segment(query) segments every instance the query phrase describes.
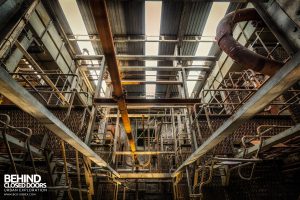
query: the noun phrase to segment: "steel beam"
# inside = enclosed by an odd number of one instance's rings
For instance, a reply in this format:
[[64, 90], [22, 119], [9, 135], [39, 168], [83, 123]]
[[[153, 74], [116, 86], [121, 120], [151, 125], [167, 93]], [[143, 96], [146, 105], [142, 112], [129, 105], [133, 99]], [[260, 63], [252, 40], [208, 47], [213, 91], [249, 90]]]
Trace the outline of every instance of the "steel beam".
[[[173, 116], [170, 114], [150, 114], [144, 113], [142, 114], [129, 114], [129, 118], [140, 118], [145, 117], [143, 118], [156, 117], [162, 117]], [[116, 118], [117, 116], [117, 114], [108, 114], [107, 113], [106, 118]], [[182, 116], [186, 116], [184, 115], [179, 115]]]
[[[140, 155], [151, 155], [166, 154], [175, 154], [175, 152], [173, 151], [144, 151], [140, 152], [138, 151], [136, 152], [135, 153], [135, 154]], [[131, 152], [127, 151], [118, 151], [114, 154], [119, 155], [131, 155]]]
[[63, 123], [56, 117], [43, 105], [27, 91], [21, 86], [2, 68], [0, 68], [0, 83], [1, 93], [21, 109], [31, 115], [60, 138], [69, 144], [98, 165], [104, 167], [106, 167], [110, 170], [117, 176], [120, 175], [113, 169], [89, 147], [79, 138]]
[[[217, 58], [214, 56], [183, 56], [163, 55], [151, 55], [153, 56], [147, 55], [116, 55], [116, 58], [119, 60], [125, 61], [136, 60], [140, 61], [149, 60], [154, 60], [173, 61], [216, 61]], [[103, 55], [76, 55], [75, 58], [77, 60], [101, 60], [103, 59]]]
[[[164, 66], [121, 66], [120, 71], [122, 72], [133, 71], [137, 72], [142, 71], [173, 71], [171, 72], [181, 71], [184, 69], [187, 71], [210, 71], [211, 67], [209, 67], [206, 65], [193, 65], [195, 66], [182, 67]], [[86, 64], [86, 65], [83, 64], [79, 66], [84, 70], [88, 71], [95, 70], [99, 70], [99, 67], [88, 67], [90, 66]]]
[[120, 178], [123, 179], [169, 179], [171, 178], [171, 174], [169, 173], [120, 173]]
[[239, 126], [249, 119], [262, 110], [270, 103], [290, 87], [299, 80], [300, 76], [300, 52], [299, 52], [288, 62], [257, 91], [247, 102], [220, 127], [191, 155], [182, 163], [172, 175], [174, 177], [186, 166], [192, 163], [198, 159], [206, 153], [214, 148], [218, 144], [223, 141], [226, 137], [233, 133]]
[[[167, 108], [185, 108], [186, 106], [182, 104], [183, 105], [176, 105], [168, 104], [170, 105], [162, 104], [156, 105], [154, 106], [150, 104], [148, 105], [127, 105], [128, 110], [143, 110], [151, 108], [158, 108], [162, 109]], [[98, 107], [105, 108], [117, 108], [117, 105], [102, 105]]]
[[[166, 98], [164, 99], [126, 99], [126, 103], [131, 106], [151, 106], [155, 107], [157, 104], [158, 106], [165, 105], [167, 106], [172, 105], [193, 105], [197, 103], [201, 102], [201, 99], [191, 99], [171, 98]], [[100, 106], [111, 106], [115, 105], [115, 100], [111, 98], [95, 98], [94, 101], [94, 103], [99, 105]]]
[[[20, 147], [22, 150], [27, 151], [28, 151], [27, 144], [19, 139], [16, 138], [8, 134], [6, 136], [8, 142], [15, 145], [16, 146]], [[42, 151], [33, 146], [30, 145], [30, 149], [33, 155], [40, 157], [43, 157], [43, 155]], [[0, 139], [3, 139], [3, 137], [1, 133], [0, 135]]]
[[157, 80], [153, 81], [139, 80], [122, 80], [122, 85], [139, 85], [152, 84], [169, 85], [181, 85], [182, 83], [181, 81], [177, 81], [165, 80]]
[[[120, 37], [115, 37], [114, 39], [114, 43], [133, 43], [152, 42], [171, 43], [177, 43], [181, 40], [179, 39], [168, 39], [170, 38], [174, 38], [174, 36], [147, 36], [143, 35], [145, 36], [139, 36], [142, 38], [133, 38], [129, 36], [128, 37], [124, 36], [124, 38]], [[207, 42], [211, 43], [216, 41], [213, 36], [184, 36], [182, 37], [186, 37], [180, 41], [184, 42], [191, 43]], [[95, 35], [70, 35], [68, 39], [70, 41], [78, 41], [76, 42], [83, 41], [100, 41], [100, 39]], [[155, 37], [158, 37], [158, 39], [151, 39]], [[82, 38], [79, 37], [84, 37]]]

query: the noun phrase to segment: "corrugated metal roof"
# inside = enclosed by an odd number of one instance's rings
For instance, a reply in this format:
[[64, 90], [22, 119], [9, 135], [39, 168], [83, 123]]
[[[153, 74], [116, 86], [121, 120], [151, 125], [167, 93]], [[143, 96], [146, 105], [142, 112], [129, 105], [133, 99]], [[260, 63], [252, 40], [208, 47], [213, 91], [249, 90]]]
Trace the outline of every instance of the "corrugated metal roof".
[[[138, 39], [140, 36], [145, 34], [145, 1], [123, 1], [113, 0], [111, 1], [107, 1], [108, 10], [112, 32], [114, 36], [120, 36], [129, 35], [133, 37], [136, 36]], [[144, 55], [145, 47], [145, 43], [139, 42], [141, 43], [117, 43], [116, 46], [117, 53], [121, 54], [138, 55]], [[139, 86], [125, 86], [124, 88], [128, 91], [134, 91], [138, 92], [142, 95], [145, 91], [145, 85], [141, 85]], [[123, 63], [123, 65], [136, 66], [144, 66], [144, 61], [128, 61], [130, 62]], [[141, 78], [145, 76], [145, 72], [127, 72], [127, 74], [133, 74], [143, 75], [135, 78]], [[128, 93], [128, 97], [132, 94]], [[132, 77], [127, 79], [134, 79]], [[126, 79], [126, 77], [123, 78]]]
[[[178, 35], [189, 36], [201, 35], [205, 26], [208, 16], [212, 6], [213, 2], [179, 1], [174, 1], [164, 0], [162, 3], [161, 23], [160, 28], [160, 35], [165, 37], [165, 39], [177, 39]], [[145, 1], [132, 1], [108, 0], [107, 3], [109, 17], [112, 30], [114, 37], [125, 36], [140, 38], [145, 35]], [[89, 34], [97, 34], [97, 32], [94, 21], [88, 1], [82, 0], [76, 0], [85, 23], [87, 30]], [[117, 43], [116, 46], [117, 53], [122, 54], [141, 55], [145, 55], [145, 42], [135, 43]], [[159, 55], [174, 55], [175, 49], [175, 43], [160, 42], [159, 47]], [[181, 50], [181, 55], [195, 55], [199, 43], [186, 43], [182, 43]], [[126, 86], [128, 93], [133, 92], [144, 94], [145, 92], [145, 85], [141, 85], [139, 86]], [[122, 63], [123, 65], [134, 66], [144, 66], [144, 61], [128, 61]], [[162, 94], [167, 92], [167, 85], [158, 85], [156, 91], [157, 93]], [[97, 53], [102, 54], [100, 42], [95, 42], [94, 40], [93, 45]], [[159, 61], [158, 66], [172, 66], [174, 62], [166, 61]], [[178, 93], [178, 87], [173, 85], [168, 89], [174, 94]], [[157, 75], [167, 75], [171, 72], [164, 72], [160, 71]], [[137, 78], [142, 78], [145, 73], [143, 72], [137, 72], [139, 73]], [[69, 26], [64, 23], [64, 29], [69, 31]], [[231, 10], [238, 4], [231, 4]], [[158, 79], [170, 79], [167, 77], [161, 77]], [[129, 74], [133, 72], [125, 72]]]
[[[189, 8], [187, 9], [191, 12], [187, 13], [189, 14], [189, 19], [187, 25], [186, 32], [185, 30], [185, 35], [189, 36], [189, 35], [193, 36], [194, 35], [201, 35], [205, 26], [211, 7], [213, 3], [211, 2], [194, 2], [192, 3], [188, 3]], [[182, 48], [182, 55], [195, 55], [198, 45], [198, 43], [183, 43]]]
[[[144, 21], [145, 11], [145, 1], [125, 1], [111, 0], [107, 1], [107, 5], [111, 28], [114, 37], [118, 36], [135, 35], [145, 35], [145, 25]], [[88, 1], [81, 0], [77, 0], [78, 5], [82, 15], [89, 34], [98, 34], [91, 11], [89, 5]], [[123, 54], [142, 55], [144, 54], [145, 44], [143, 43], [115, 43], [117, 54]], [[137, 91], [141, 93], [145, 92], [145, 86], [143, 85], [139, 87], [133, 86], [126, 86], [125, 89], [129, 91]], [[143, 66], [145, 62], [137, 61], [131, 61], [121, 64], [132, 66]], [[97, 53], [102, 54], [101, 43], [93, 41], [93, 45]], [[143, 76], [144, 76], [144, 72], [137, 72]], [[130, 72], [127, 72], [128, 75]]]
[[[210, 10], [213, 2], [179, 2], [163, 1], [162, 6], [162, 15], [161, 28], [160, 35], [166, 35], [175, 36], [175, 38], [169, 38], [172, 39], [176, 39], [180, 33], [184, 36], [188, 36], [201, 35], [203, 31]], [[174, 55], [176, 43], [159, 43], [159, 55]], [[182, 55], [195, 55], [199, 43], [182, 43], [181, 52]], [[156, 88], [156, 92], [159, 93], [163, 92], [165, 93], [169, 90], [174, 93], [178, 93], [178, 86], [168, 86], [171, 88], [167, 89], [169, 87], [165, 85], [158, 85]], [[161, 61], [157, 63], [160, 66], [172, 66], [174, 62], [165, 61]], [[170, 74], [170, 72], [159, 72], [158, 75], [162, 75]]]

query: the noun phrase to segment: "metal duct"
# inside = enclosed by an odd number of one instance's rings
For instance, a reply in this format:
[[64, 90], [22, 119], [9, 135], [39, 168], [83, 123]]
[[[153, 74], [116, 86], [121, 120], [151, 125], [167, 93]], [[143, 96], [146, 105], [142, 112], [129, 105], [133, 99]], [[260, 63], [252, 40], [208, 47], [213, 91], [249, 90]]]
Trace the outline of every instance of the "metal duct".
[[232, 12], [228, 14], [222, 19], [218, 25], [217, 29], [216, 38], [221, 49], [228, 54], [228, 56], [246, 68], [263, 73], [263, 74], [272, 76], [277, 71], [283, 66], [283, 63], [276, 61], [268, 59], [268, 58], [253, 52], [248, 49], [240, 44], [234, 39], [232, 34], [234, 26], [237, 22], [256, 20], [254, 21], [261, 20], [259, 15], [255, 9], [251, 8], [242, 9]]
[[99, 36], [101, 41], [102, 47], [106, 60], [107, 64], [107, 68], [110, 74], [111, 79], [111, 83], [113, 87], [113, 98], [117, 101], [118, 107], [120, 111], [124, 127], [126, 133], [129, 141], [130, 148], [136, 163], [138, 162], [136, 153], [136, 147], [134, 139], [132, 133], [130, 121], [128, 114], [127, 106], [125, 100], [125, 95], [123, 91], [120, 74], [119, 69], [119, 64], [116, 58], [115, 47], [114, 48], [113, 38], [109, 21], [105, 0], [91, 0], [91, 6]]

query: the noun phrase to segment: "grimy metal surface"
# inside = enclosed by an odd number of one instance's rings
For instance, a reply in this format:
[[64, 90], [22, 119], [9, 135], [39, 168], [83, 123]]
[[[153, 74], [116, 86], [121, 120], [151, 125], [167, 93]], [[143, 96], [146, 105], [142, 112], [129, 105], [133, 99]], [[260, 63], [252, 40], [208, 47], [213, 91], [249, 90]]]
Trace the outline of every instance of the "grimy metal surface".
[[56, 117], [44, 106], [35, 98], [27, 91], [14, 80], [4, 69], [0, 67], [0, 82], [1, 94], [3, 95], [11, 101], [21, 109], [29, 114], [35, 118], [46, 127], [63, 140], [69, 144], [98, 165], [100, 166], [107, 167], [114, 174], [119, 177], [119, 174], [113, 169], [100, 157], [88, 146], [79, 138], [63, 123]]
[[[164, 55], [116, 55], [116, 58], [119, 60], [125, 61], [136, 60], [140, 61], [149, 60], [155, 60], [174, 61], [178, 60], [185, 61], [215, 61], [218, 59], [214, 56], [184, 56]], [[77, 55], [76, 54], [75, 59], [80, 60], [101, 60], [103, 57], [103, 55]], [[105, 51], [104, 54], [105, 56]]]
[[[192, 65], [194, 66], [186, 67], [182, 67], [164, 66], [125, 66], [121, 66], [120, 70], [121, 72], [136, 71], [172, 71], [176, 72], [177, 71], [181, 71], [184, 69], [187, 71], [209, 71], [211, 68], [209, 66], [203, 65]], [[86, 65], [83, 64], [79, 67], [87, 71], [93, 70], [97, 70], [100, 68], [98, 67], [89, 67]]]
[[[201, 99], [192, 99], [178, 98], [174, 98], [156, 99], [133, 99], [129, 98], [131, 99], [126, 99], [126, 104], [127, 102], [128, 106], [147, 106], [166, 105], [193, 105], [201, 102]], [[115, 101], [113, 99], [109, 98], [94, 98], [94, 103], [102, 106], [113, 105], [115, 104]]]
[[123, 123], [124, 128], [128, 138], [129, 145], [135, 161], [136, 163], [138, 162], [137, 155], [133, 154], [136, 150], [136, 147], [132, 132], [130, 121], [128, 114], [127, 106], [125, 101], [125, 97], [122, 86], [119, 68], [119, 64], [116, 56], [111, 29], [109, 22], [106, 4], [105, 0], [91, 0], [91, 6], [94, 17], [101, 42], [103, 50], [107, 64], [107, 70], [109, 71], [112, 83], [113, 89], [113, 95], [117, 102], [121, 115]]
[[273, 76], [266, 83], [234, 114], [220, 127], [191, 155], [182, 163], [172, 175], [174, 178], [178, 173], [178, 172], [188, 165], [192, 163], [198, 159], [203, 155], [214, 148], [218, 144], [231, 134], [243, 123], [265, 108], [266, 106], [280, 95], [289, 88], [300, 79], [300, 51], [288, 62]]
[[225, 52], [234, 60], [239, 63], [244, 67], [248, 69], [253, 69], [254, 71], [258, 71], [264, 74], [269, 75], [273, 75], [282, 67], [283, 63], [278, 62], [253, 52], [248, 49], [240, 44], [234, 39], [232, 34], [234, 25], [239, 22], [246, 21], [257, 20], [261, 20], [259, 15], [254, 8], [248, 8], [247, 9], [243, 9], [230, 13], [223, 18], [220, 22], [217, 28], [216, 39], [221, 49]]
[[[297, 136], [300, 136], [300, 124], [298, 124], [286, 130], [285, 130], [280, 133], [269, 138], [263, 141], [261, 148], [262, 151], [268, 150], [268, 149], [277, 144], [281, 143]], [[251, 155], [256, 153], [259, 147], [259, 145], [254, 145], [256, 146], [251, 147], [247, 150], [246, 155]], [[244, 153], [240, 153], [237, 157], [242, 157]]]

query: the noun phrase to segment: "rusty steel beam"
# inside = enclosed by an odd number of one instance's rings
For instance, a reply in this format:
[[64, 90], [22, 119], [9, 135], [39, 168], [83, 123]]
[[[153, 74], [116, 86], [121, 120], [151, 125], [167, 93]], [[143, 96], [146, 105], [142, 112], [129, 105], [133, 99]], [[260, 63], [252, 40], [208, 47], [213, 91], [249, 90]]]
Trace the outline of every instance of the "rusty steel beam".
[[125, 101], [125, 97], [122, 86], [119, 68], [119, 64], [116, 56], [111, 29], [108, 16], [106, 4], [105, 0], [91, 0], [90, 2], [96, 25], [99, 35], [107, 64], [107, 69], [110, 75], [112, 83], [113, 89], [113, 95], [117, 102], [121, 115], [125, 131], [127, 135], [131, 151], [133, 154], [134, 159], [136, 163], [138, 162], [137, 155], [133, 153], [136, 151], [136, 147], [132, 132], [130, 121], [128, 114], [127, 106]]
[[123, 179], [170, 179], [172, 178], [170, 173], [120, 173], [120, 178]]
[[[205, 61], [214, 62], [218, 59], [214, 56], [195, 56], [183, 55], [179, 56], [169, 55], [116, 55], [116, 56], [118, 60], [127, 61], [135, 61], [156, 60], [175, 61]], [[76, 55], [75, 58], [75, 60], [102, 60], [103, 56], [103, 55]], [[105, 52], [104, 54], [105, 57]]]

